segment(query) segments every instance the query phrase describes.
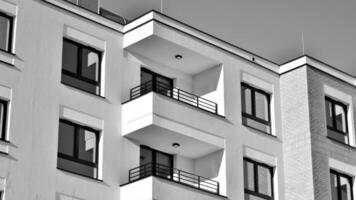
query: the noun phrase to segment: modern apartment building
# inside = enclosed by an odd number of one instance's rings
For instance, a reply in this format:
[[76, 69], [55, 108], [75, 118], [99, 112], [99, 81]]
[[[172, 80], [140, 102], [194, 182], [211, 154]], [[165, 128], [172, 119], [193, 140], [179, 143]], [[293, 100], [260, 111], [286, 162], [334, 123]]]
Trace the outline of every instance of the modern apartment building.
[[211, 200], [215, 199], [222, 200], [353, 200], [356, 193], [356, 146], [354, 109], [356, 105], [356, 78], [307, 55], [280, 65], [212, 36], [156, 11], [151, 11], [131, 20], [119, 16], [103, 6], [111, 7], [108, 2], [92, 0], [0, 0], [0, 200]]

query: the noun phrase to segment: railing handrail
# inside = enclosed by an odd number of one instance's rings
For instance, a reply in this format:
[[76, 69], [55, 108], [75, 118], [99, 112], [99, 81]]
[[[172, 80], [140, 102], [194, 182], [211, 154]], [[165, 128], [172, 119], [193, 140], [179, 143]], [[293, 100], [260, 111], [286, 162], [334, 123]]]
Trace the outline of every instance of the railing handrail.
[[[158, 174], [162, 173], [162, 169], [168, 176], [170, 173], [170, 178], [162, 177], [168, 179], [187, 185], [191, 185], [187, 183], [198, 184], [197, 188], [205, 191], [212, 192], [219, 194], [220, 187], [219, 182], [205, 177], [201, 176], [188, 172], [175, 168], [164, 165], [159, 163], [150, 162], [145, 164], [144, 164], [129, 170], [129, 182], [136, 181], [149, 176], [156, 176], [163, 177]], [[177, 178], [178, 181], [173, 179]]]
[[[171, 86], [166, 83], [162, 82], [158, 80], [152, 81], [154, 80], [150, 80], [143, 83], [137, 86], [132, 88], [130, 91], [130, 100], [136, 99], [137, 98], [149, 92], [156, 92], [163, 95], [170, 97], [179, 101], [182, 102], [189, 104], [212, 113], [218, 114], [218, 107], [217, 103], [207, 99], [191, 93], [175, 87]], [[159, 90], [164, 90], [162, 91]]]

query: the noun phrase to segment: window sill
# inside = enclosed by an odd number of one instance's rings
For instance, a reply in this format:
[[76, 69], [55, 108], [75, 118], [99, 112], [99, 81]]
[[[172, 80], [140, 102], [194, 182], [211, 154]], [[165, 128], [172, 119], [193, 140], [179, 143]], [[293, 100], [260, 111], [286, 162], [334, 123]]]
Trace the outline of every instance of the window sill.
[[61, 85], [62, 84], [77, 91], [83, 92], [83, 93], [91, 95], [95, 97], [96, 97], [106, 100], [106, 98], [107, 97], [103, 96], [89, 92], [77, 87], [67, 84], [61, 81]]
[[0, 49], [0, 63], [6, 64], [7, 65], [14, 66], [15, 60], [16, 55], [10, 52], [5, 51]]
[[262, 134], [273, 138], [277, 138], [277, 136], [275, 135], [273, 135], [269, 133], [265, 132], [253, 127], [246, 124], [242, 123], [243, 126], [249, 129], [251, 129], [257, 132]]
[[67, 173], [65, 174], [69, 174], [77, 176], [81, 178], [83, 178], [94, 181], [99, 183], [103, 183], [104, 181], [100, 179], [95, 178], [88, 176], [87, 176], [74, 172], [64, 169], [57, 167], [57, 169], [61, 171]]
[[327, 136], [326, 136], [328, 139], [338, 144], [353, 150], [356, 150], [356, 147], [354, 146], [352, 146], [348, 144], [341, 142], [331, 137]]

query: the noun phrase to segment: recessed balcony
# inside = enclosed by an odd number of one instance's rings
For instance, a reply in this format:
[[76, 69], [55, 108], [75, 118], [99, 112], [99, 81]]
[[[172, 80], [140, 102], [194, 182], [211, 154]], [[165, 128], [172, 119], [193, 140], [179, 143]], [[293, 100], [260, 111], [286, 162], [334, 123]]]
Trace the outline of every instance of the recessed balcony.
[[214, 114], [218, 115], [218, 104], [214, 102], [185, 91], [178, 88], [172, 87], [169, 85], [165, 83], [158, 81], [148, 81], [138, 86], [131, 89], [130, 94], [130, 100], [132, 100], [140, 97], [150, 92], [154, 92], [171, 98], [171, 99], [176, 100], [187, 105], [192, 106], [201, 110]]
[[122, 200], [131, 199], [141, 200], [146, 199], [166, 199], [175, 200], [186, 199], [207, 200], [226, 199], [228, 198], [219, 194], [219, 182], [210, 179], [177, 169], [168, 167], [157, 163], [147, 163], [147, 164], [140, 166], [129, 171], [129, 182], [125, 184], [121, 185], [120, 195]]
[[[159, 82], [155, 82], [149, 81], [139, 86], [132, 88], [130, 94], [130, 100], [122, 105], [122, 135], [137, 143], [144, 144], [168, 153], [176, 153], [191, 158], [197, 158], [219, 150], [224, 149], [225, 130], [230, 129], [230, 124], [221, 116], [217, 114], [217, 104], [208, 100], [184, 91], [177, 88], [169, 87]], [[182, 148], [176, 149], [172, 147], [172, 143], [179, 143]]]
[[219, 182], [200, 176], [179, 169], [173, 168], [157, 163], [148, 163], [129, 170], [129, 180], [128, 184], [135, 182], [150, 176], [155, 176], [181, 184], [203, 191], [208, 192], [214, 194], [220, 194], [220, 187]]

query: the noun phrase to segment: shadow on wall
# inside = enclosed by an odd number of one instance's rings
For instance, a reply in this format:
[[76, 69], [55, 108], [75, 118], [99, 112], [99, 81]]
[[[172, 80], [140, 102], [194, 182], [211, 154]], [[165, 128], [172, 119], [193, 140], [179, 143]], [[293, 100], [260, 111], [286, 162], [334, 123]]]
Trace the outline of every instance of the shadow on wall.
[[218, 105], [218, 112], [220, 115], [224, 115], [224, 86], [223, 67], [222, 65], [218, 65], [201, 72], [193, 76], [193, 93], [209, 100], [217, 103]]
[[59, 193], [57, 191], [56, 196], [56, 198], [54, 199], [59, 200], [83, 200], [85, 199], [74, 197], [76, 196], [65, 195], [67, 194]]

